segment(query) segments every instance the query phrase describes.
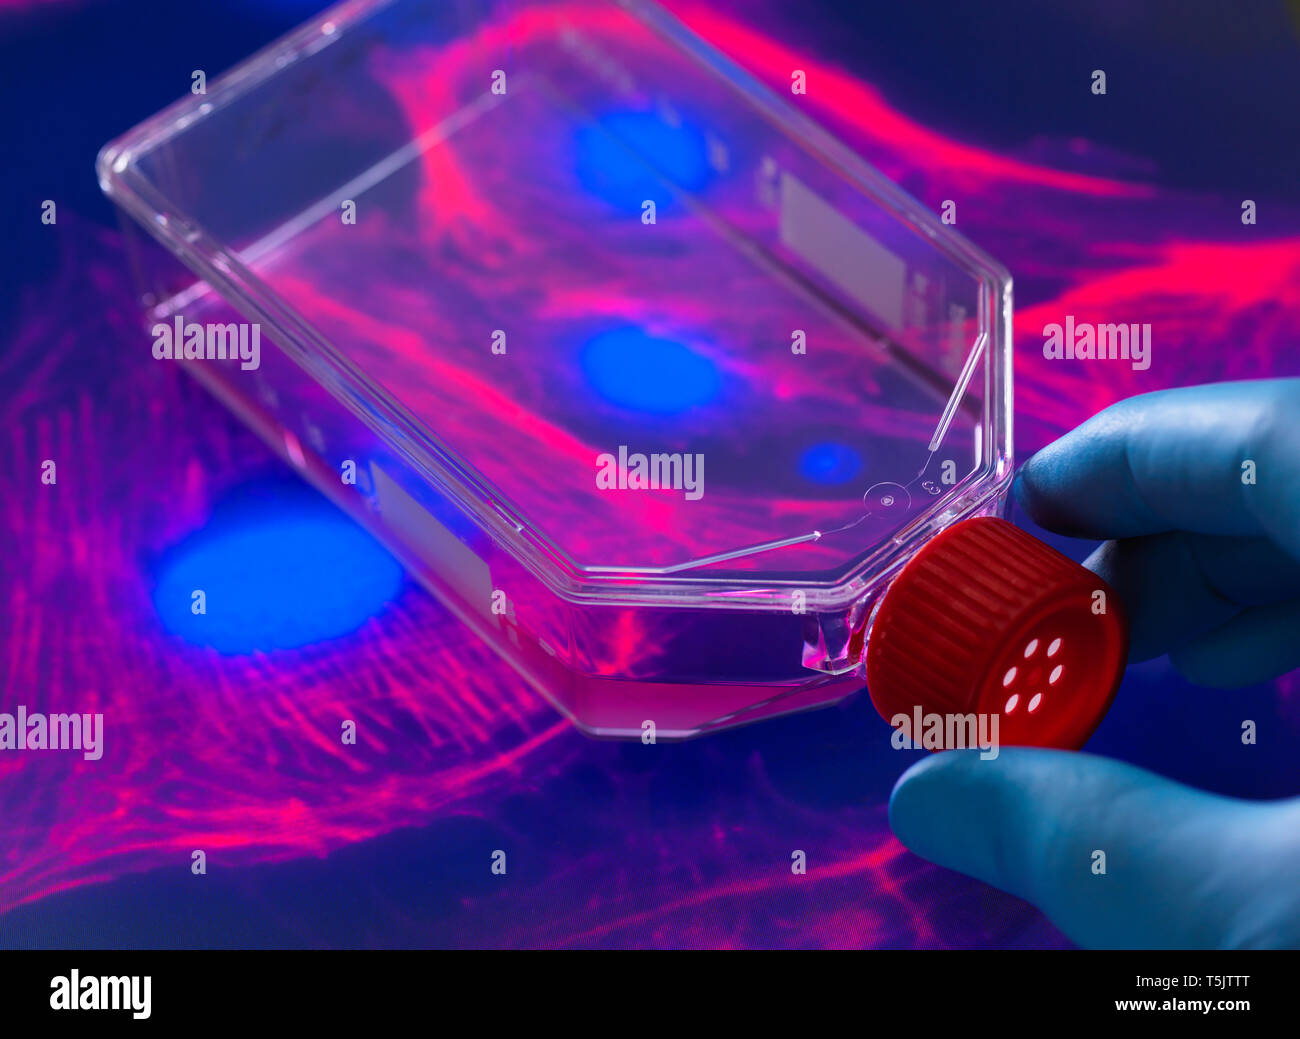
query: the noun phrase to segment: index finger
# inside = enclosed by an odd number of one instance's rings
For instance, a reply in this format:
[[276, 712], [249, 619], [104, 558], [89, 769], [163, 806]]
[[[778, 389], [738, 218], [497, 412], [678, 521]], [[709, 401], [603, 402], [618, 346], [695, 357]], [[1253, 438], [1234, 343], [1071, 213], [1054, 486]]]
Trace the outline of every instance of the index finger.
[[1043, 527], [1063, 534], [1101, 539], [1122, 538], [1183, 530], [1206, 534], [1270, 537], [1290, 554], [1300, 559], [1300, 378], [1214, 384], [1160, 391], [1124, 400], [1103, 411], [1031, 458], [1016, 479], [1016, 495], [1030, 516]]

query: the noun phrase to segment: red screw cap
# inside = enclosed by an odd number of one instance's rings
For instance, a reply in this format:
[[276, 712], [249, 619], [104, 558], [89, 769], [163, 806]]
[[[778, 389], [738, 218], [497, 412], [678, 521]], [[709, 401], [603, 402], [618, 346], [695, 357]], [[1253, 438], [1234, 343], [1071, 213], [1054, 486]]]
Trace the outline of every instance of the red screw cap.
[[982, 516], [957, 523], [932, 538], [900, 571], [878, 607], [866, 648], [867, 683], [872, 702], [887, 721], [902, 713], [912, 720], [918, 706], [923, 714], [997, 714], [999, 744], [1080, 748], [1105, 716], [1120, 683], [1128, 651], [1128, 623], [1118, 596], [1101, 578], [1005, 520]]

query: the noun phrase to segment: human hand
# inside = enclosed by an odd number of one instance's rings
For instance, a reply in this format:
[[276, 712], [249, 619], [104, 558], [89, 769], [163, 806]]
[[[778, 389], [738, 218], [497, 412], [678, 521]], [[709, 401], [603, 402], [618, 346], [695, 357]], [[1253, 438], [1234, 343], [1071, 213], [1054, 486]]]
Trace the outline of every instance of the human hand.
[[[1300, 665], [1300, 379], [1206, 385], [1134, 397], [1107, 409], [1029, 460], [1016, 480], [1016, 497], [1041, 526], [1068, 535], [1110, 539], [1085, 562], [1122, 595], [1132, 625], [1131, 658], [1141, 660], [1168, 652], [1174, 667], [1194, 683], [1228, 687], [1262, 682]], [[890, 822], [902, 842], [922, 857], [981, 879], [1037, 904], [1071, 938], [1083, 945], [1139, 947], [1300, 946], [1300, 800], [1246, 802], [1197, 791], [1125, 764], [1084, 754], [1011, 747], [991, 761], [961, 750], [932, 756], [904, 773], [891, 795]], [[1094, 851], [1106, 852], [1106, 874], [1093, 873]]]

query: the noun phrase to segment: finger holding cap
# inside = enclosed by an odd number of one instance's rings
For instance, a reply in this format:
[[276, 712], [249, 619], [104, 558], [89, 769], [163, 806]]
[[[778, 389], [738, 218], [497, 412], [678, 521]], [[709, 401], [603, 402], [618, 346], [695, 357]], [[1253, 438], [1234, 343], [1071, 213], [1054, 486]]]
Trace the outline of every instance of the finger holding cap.
[[1300, 944], [1300, 889], [1293, 881], [1300, 869], [1300, 801], [1243, 802], [1197, 791], [1126, 764], [1089, 755], [1014, 747], [987, 761], [972, 751], [945, 752], [920, 761], [900, 778], [890, 798], [890, 821], [896, 835], [911, 851], [937, 864], [965, 873], [1037, 905], [1073, 941], [1093, 947], [1274, 947]]
[[1300, 560], [1300, 378], [1214, 384], [1161, 391], [1130, 398], [1109, 407], [1033, 456], [1021, 469], [1014, 488], [1021, 504], [1038, 525], [1062, 534], [1102, 539], [1125, 538], [1181, 530], [1220, 535], [1267, 536]]

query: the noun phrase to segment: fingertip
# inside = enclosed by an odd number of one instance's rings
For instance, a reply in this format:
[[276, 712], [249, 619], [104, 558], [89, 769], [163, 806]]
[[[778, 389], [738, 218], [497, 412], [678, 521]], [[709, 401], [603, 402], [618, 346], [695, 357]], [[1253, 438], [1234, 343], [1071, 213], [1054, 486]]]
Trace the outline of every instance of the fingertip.
[[926, 798], [926, 773], [933, 770], [933, 765], [942, 755], [926, 757], [909, 767], [896, 781], [891, 791], [888, 802], [888, 816], [890, 827], [901, 842], [911, 849], [912, 843], [909, 837], [914, 819], [924, 818], [924, 812], [918, 812], [918, 803]]
[[1020, 508], [1037, 524], [1048, 529], [1068, 519], [1064, 516], [1057, 500], [1060, 496], [1060, 472], [1064, 460], [1058, 447], [1061, 441], [1056, 441], [1037, 452], [1022, 464], [1013, 481], [1012, 491]]
[[1013, 482], [1013, 488], [1018, 497], [1029, 494], [1037, 484], [1041, 475], [1042, 467], [1042, 455], [1048, 448], [1043, 448], [1032, 455], [1021, 464]]
[[979, 763], [979, 751], [948, 751], [931, 755], [910, 767], [896, 782], [889, 798], [888, 813], [889, 823], [896, 837], [910, 850], [924, 858], [936, 861], [947, 857], [945, 845], [957, 830], [952, 826], [954, 810], [960, 812], [959, 791], [968, 784], [967, 774], [972, 762]]
[[1022, 510], [1029, 513], [1029, 504], [1027, 500], [1028, 491], [1025, 485], [1025, 471], [1030, 462], [1025, 462], [1014, 477], [1011, 487], [1011, 492], [1015, 500]]
[[889, 820], [896, 837], [912, 852], [938, 865], [962, 872], [1022, 897], [1033, 898], [1042, 870], [1036, 867], [1045, 854], [1044, 835], [1060, 826], [1073, 827], [1074, 802], [1062, 793], [1097, 786], [1103, 789], [1116, 763], [1076, 753], [1027, 747], [1004, 748], [996, 759], [983, 760], [976, 749], [938, 753], [912, 767], [897, 781], [890, 800]]

